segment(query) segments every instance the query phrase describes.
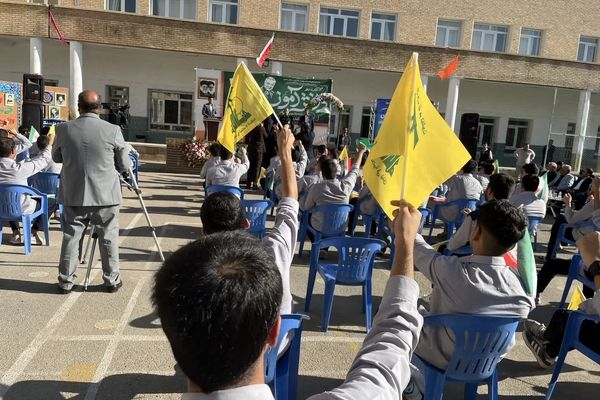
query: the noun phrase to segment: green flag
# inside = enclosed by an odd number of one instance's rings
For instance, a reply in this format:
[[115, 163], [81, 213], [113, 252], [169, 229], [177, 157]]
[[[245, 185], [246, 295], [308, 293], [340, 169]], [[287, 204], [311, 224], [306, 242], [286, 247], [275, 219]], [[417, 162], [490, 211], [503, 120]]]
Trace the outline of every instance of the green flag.
[[517, 266], [518, 272], [525, 290], [530, 296], [535, 296], [537, 289], [537, 276], [536, 265], [529, 232], [526, 232], [521, 240], [517, 244]]
[[548, 188], [547, 173], [546, 173], [540, 178], [542, 186], [542, 187], [540, 191], [537, 195], [537, 199], [547, 199]]
[[32, 126], [31, 127], [29, 132], [29, 136], [28, 138], [31, 143], [34, 143], [40, 135], [39, 134], [36, 129]]

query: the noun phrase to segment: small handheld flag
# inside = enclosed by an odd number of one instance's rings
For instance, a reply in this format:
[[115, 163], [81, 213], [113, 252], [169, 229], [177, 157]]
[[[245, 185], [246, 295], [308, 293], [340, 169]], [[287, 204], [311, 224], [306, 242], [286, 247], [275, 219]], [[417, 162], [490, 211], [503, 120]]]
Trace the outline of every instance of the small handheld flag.
[[526, 231], [522, 239], [517, 244], [517, 268], [524, 289], [528, 295], [535, 296], [537, 289], [537, 273], [535, 260], [533, 251], [529, 232]]
[[568, 306], [567, 309], [568, 310], [574, 311], [579, 309], [579, 307], [586, 299], [581, 290], [577, 285], [572, 295]]
[[49, 129], [48, 133], [48, 137], [51, 138], [56, 135], [56, 128], [55, 124], [52, 124]]
[[31, 126], [28, 138], [31, 143], [35, 142], [40, 135], [39, 134], [36, 129], [32, 126]]
[[256, 56], [256, 61], [259, 68], [263, 68], [264, 64], [268, 57], [272, 49], [273, 45], [274, 38], [274, 34], [273, 32], [272, 36], [267, 43], [261, 52], [257, 58]]
[[448, 66], [446, 66], [443, 70], [439, 71], [437, 75], [438, 75], [440, 79], [444, 80], [448, 78], [455, 73], [456, 69], [457, 69], [460, 58], [460, 55], [455, 56]]
[[413, 54], [395, 90], [385, 117], [364, 169], [365, 180], [372, 193], [389, 218], [393, 218], [394, 207], [390, 203], [394, 200], [403, 199], [416, 207], [438, 186], [456, 173], [471, 157], [458, 138], [437, 111], [428, 97], [421, 81], [417, 52]]
[[275, 112], [244, 63], [240, 63], [237, 68], [232, 79], [224, 113], [222, 127], [216, 140], [230, 151], [235, 154], [235, 144], [238, 142], [265, 119]]

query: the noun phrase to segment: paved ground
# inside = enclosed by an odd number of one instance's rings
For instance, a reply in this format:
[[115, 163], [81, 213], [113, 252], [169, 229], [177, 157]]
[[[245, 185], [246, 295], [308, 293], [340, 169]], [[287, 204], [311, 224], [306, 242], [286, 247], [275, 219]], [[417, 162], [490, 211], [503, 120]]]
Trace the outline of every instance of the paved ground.
[[[56, 294], [56, 277], [61, 235], [56, 222], [52, 226], [51, 247], [35, 247], [30, 257], [24, 256], [22, 247], [0, 245], [0, 399], [176, 399], [185, 388], [185, 379], [177, 368], [149, 300], [152, 278], [159, 265], [153, 242], [135, 196], [130, 192], [125, 192], [126, 199], [121, 211], [121, 266], [124, 286], [116, 295], [100, 292], [99, 262], [95, 263], [92, 288], [87, 294], [78, 289], [66, 296]], [[318, 278], [309, 321], [306, 325], [303, 338], [299, 385], [299, 398], [334, 387], [341, 382], [364, 338], [364, 318], [360, 311], [360, 288], [337, 288], [329, 333], [320, 333], [323, 284]], [[162, 173], [159, 164], [143, 164], [140, 178], [146, 201], [166, 255], [200, 234], [199, 208], [202, 199], [199, 181], [192, 176]], [[500, 365], [500, 395], [506, 399], [542, 398], [551, 373], [541, 370], [518, 334], [516, 346]], [[598, 399], [600, 368], [579, 354], [569, 354], [554, 399]], [[300, 310], [305, 296], [307, 275], [307, 256], [296, 258], [291, 275], [293, 296]], [[532, 313], [534, 317], [547, 320], [557, 305], [565, 279], [554, 280], [543, 297], [543, 304]], [[374, 309], [379, 303], [388, 274], [387, 260], [381, 260], [374, 271]], [[462, 398], [461, 388], [450, 386], [446, 398]], [[541, 226], [540, 244], [547, 240], [549, 225]], [[428, 293], [429, 284], [419, 274], [418, 279], [424, 294]], [[83, 280], [86, 271], [81, 267], [78, 278]], [[479, 393], [487, 393], [482, 386]]]

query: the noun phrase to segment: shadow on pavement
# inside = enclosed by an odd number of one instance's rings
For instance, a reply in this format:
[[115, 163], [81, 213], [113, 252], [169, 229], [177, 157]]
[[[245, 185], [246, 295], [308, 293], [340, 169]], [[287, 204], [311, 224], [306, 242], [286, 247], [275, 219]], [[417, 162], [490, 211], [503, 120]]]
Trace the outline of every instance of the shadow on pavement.
[[320, 377], [300, 375], [298, 378], [298, 399], [306, 399], [312, 395], [320, 393], [329, 390], [333, 389], [343, 383], [343, 379], [337, 379]]
[[131, 321], [129, 325], [133, 327], [144, 329], [154, 329], [161, 328], [161, 325], [158, 316], [155, 311], [154, 311], [149, 314], [135, 319]]
[[0, 278], [0, 290], [13, 291], [36, 294], [57, 294], [57, 283], [52, 283], [42, 282]]

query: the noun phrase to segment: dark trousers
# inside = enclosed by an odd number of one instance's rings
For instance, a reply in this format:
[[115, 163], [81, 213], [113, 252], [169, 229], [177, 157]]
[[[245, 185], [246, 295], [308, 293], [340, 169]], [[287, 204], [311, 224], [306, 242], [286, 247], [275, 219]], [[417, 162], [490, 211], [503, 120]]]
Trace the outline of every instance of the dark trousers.
[[[562, 224], [567, 223], [566, 218], [562, 215], [558, 215], [555, 220], [554, 224], [552, 225], [550, 238], [548, 244], [546, 258], [549, 259], [551, 258], [553, 249], [555, 244], [558, 239], [558, 233], [559, 229]], [[568, 228], [565, 232], [565, 238], [569, 240], [574, 240], [572, 233], [572, 229]]]
[[[554, 312], [550, 322], [544, 333], [544, 338], [547, 342], [546, 349], [548, 356], [553, 357], [557, 357], [563, 340], [570, 311], [562, 309]], [[585, 345], [597, 353], [600, 353], [600, 339], [600, 324], [596, 322], [587, 320], [589, 321], [583, 321], [579, 334], [579, 340]]]
[[[546, 288], [552, 279], [557, 275], [567, 276], [570, 268], [571, 260], [559, 259], [550, 259], [548, 258], [539, 272], [537, 278], [537, 296], [539, 296]], [[588, 298], [593, 297], [594, 291], [586, 286], [583, 289], [583, 294]]]
[[[37, 231], [41, 230], [41, 227], [40, 222], [41, 216], [38, 216], [32, 220], [32, 228], [31, 226], [32, 231]], [[12, 230], [14, 231], [18, 231], [19, 229], [19, 223], [16, 221], [9, 221], [9, 225]], [[41, 206], [41, 202], [38, 198], [34, 198], [37, 204], [36, 205], [36, 211], [38, 211], [39, 210]]]
[[260, 170], [262, 166], [263, 158], [263, 152], [248, 152], [248, 157], [250, 162], [250, 166], [247, 175], [247, 183], [248, 187], [251, 183], [256, 183], [260, 175]]

